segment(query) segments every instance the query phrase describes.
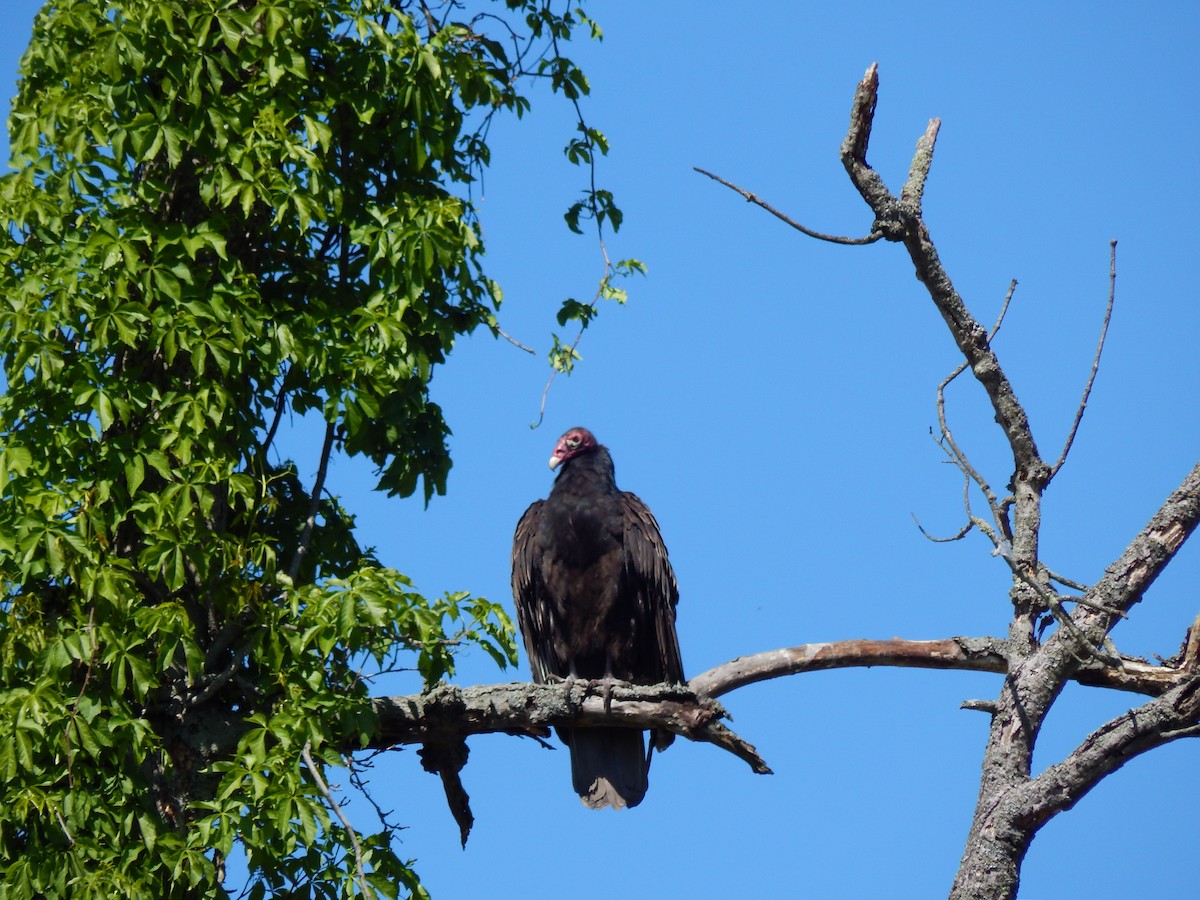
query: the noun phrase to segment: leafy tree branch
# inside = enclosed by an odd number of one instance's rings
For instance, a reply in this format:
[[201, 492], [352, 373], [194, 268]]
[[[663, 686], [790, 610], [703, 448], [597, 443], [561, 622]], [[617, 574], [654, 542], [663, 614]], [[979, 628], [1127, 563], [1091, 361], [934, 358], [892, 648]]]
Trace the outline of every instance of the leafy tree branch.
[[[5, 787], [0, 822], [0, 876], [10, 896], [223, 896], [224, 861], [237, 845], [249, 860], [252, 893], [422, 895], [419, 878], [394, 850], [388, 824], [373, 835], [348, 824], [320, 771], [366, 740], [375, 722], [362, 667], [416, 669], [429, 685], [451, 673], [462, 647], [479, 646], [502, 667], [515, 661], [514, 627], [500, 605], [463, 592], [428, 598], [357, 543], [353, 517], [325, 482], [331, 461], [341, 453], [371, 460], [386, 493], [430, 499], [446, 491], [448, 426], [428, 387], [462, 335], [495, 325], [500, 292], [484, 270], [483, 242], [471, 190], [492, 157], [487, 128], [497, 115], [522, 115], [540, 73], [567, 95], [587, 80], [559, 50], [573, 34], [597, 31], [582, 10], [543, 0], [435, 4], [380, 0], [64, 0], [43, 7], [24, 57], [10, 123], [13, 172], [0, 179], [0, 344], [6, 385], [0, 404], [0, 712], [12, 740], [0, 746]], [[319, 416], [325, 433], [318, 458], [300, 463], [278, 457], [277, 435], [287, 413]], [[590, 180], [606, 222], [620, 220]], [[306, 486], [299, 472], [312, 462], [317, 482]]]

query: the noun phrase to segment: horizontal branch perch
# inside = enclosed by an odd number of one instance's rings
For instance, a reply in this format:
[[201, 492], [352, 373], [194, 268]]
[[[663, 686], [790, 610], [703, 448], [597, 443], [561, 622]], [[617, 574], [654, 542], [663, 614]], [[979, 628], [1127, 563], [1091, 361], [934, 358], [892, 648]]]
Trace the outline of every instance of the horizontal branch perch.
[[496, 733], [547, 737], [551, 726], [587, 727], [621, 725], [643, 729], [663, 728], [693, 740], [712, 743], [746, 761], [757, 774], [770, 774], [769, 768], [752, 746], [720, 723], [727, 714], [717, 701], [700, 697], [683, 685], [632, 686], [617, 682], [608, 684], [577, 679], [556, 684], [515, 683], [464, 687], [442, 684], [423, 694], [376, 698], [374, 706], [380, 725], [368, 748], [382, 749], [401, 744], [447, 744], [473, 734]]
[[[641, 729], [664, 728], [693, 740], [711, 742], [739, 756], [759, 772], [769, 771], [752, 747], [720, 724], [726, 712], [714, 698], [755, 682], [812, 671], [853, 667], [892, 666], [1006, 673], [1008, 644], [1003, 639], [956, 637], [936, 640], [852, 640], [795, 646], [737, 658], [693, 678], [687, 686], [666, 684], [642, 686], [613, 682], [607, 698], [604, 683], [575, 680], [554, 684], [513, 683], [464, 687], [443, 684], [423, 694], [375, 698], [374, 705], [380, 725], [369, 746], [375, 750], [403, 744], [451, 742], [474, 734], [497, 733], [546, 737], [552, 725], [583, 727], [622, 725]], [[1179, 668], [1122, 657], [1116, 666], [1091, 664], [1080, 669], [1073, 678], [1082, 684], [1159, 696], [1193, 673], [1191, 665]]]
[[[421, 744], [422, 765], [441, 776], [464, 846], [473, 820], [459, 773], [467, 758], [465, 738], [473, 734], [500, 733], [545, 738], [553, 726], [589, 727], [617, 725], [644, 729], [663, 728], [693, 740], [709, 742], [734, 754], [761, 775], [772, 772], [754, 748], [720, 722], [727, 715], [715, 697], [755, 682], [824, 669], [878, 666], [933, 668], [1007, 673], [1009, 645], [1003, 639], [957, 637], [939, 640], [856, 640], [795, 646], [737, 658], [693, 678], [688, 686], [669, 684], [645, 686], [575, 679], [553, 684], [515, 683], [466, 687], [442, 684], [423, 694], [375, 698], [373, 704], [380, 726], [366, 749], [383, 749], [406, 744]], [[1088, 664], [1073, 675], [1080, 683], [1160, 696], [1195, 674], [1197, 653], [1185, 651], [1181, 667], [1153, 666], [1139, 660], [1120, 658], [1118, 666]]]
[[956, 669], [1002, 673], [1007, 670], [1004, 641], [991, 638], [952, 638], [941, 640], [919, 641], [897, 639], [887, 640], [851, 640], [828, 643], [818, 643], [774, 650], [735, 659], [693, 678], [689, 685], [701, 696], [715, 697], [752, 683], [783, 676], [836, 668], [881, 666]]
[[[955, 637], [941, 640], [851, 640], [795, 646], [737, 658], [693, 678], [689, 684], [699, 697], [716, 697], [752, 683], [793, 674], [838, 668], [888, 666], [1007, 673], [1007, 642], [1001, 639]], [[1075, 673], [1074, 679], [1084, 685], [1109, 688], [1154, 696], [1162, 695], [1192, 673], [1190, 669], [1150, 664], [1138, 659], [1120, 657], [1117, 666], [1089, 665]]]

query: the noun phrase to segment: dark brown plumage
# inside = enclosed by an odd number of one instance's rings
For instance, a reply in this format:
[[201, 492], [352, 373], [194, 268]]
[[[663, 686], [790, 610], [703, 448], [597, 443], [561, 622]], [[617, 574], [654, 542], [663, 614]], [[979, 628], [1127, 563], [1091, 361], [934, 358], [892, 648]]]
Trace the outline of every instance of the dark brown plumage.
[[[587, 429], [573, 427], [558, 440], [549, 466], [560, 469], [548, 499], [535, 501], [520, 518], [514, 535], [512, 584], [518, 617], [534, 680], [541, 683], [557, 678], [615, 679], [644, 684], [684, 681], [675, 625], [677, 585], [656, 520], [637, 495], [617, 489], [611, 457]], [[573, 785], [585, 804], [592, 808], [636, 806], [646, 793], [649, 759], [641, 731], [617, 728], [577, 728], [559, 730], [571, 751]], [[651, 745], [660, 750], [671, 744], [672, 733], [655, 731]]]

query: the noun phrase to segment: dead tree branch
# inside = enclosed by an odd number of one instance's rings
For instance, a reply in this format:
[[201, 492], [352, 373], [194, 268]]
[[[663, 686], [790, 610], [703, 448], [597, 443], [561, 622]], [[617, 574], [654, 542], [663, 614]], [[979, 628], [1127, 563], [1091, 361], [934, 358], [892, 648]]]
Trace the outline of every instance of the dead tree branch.
[[314, 533], [316, 518], [320, 511], [321, 498], [332, 452], [336, 431], [334, 422], [327, 423], [317, 474], [311, 497], [309, 510], [300, 539], [288, 570], [288, 577], [294, 583], [298, 578], [304, 557], [307, 553]]
[[1019, 806], [1039, 825], [1071, 807], [1106, 776], [1140, 754], [1183, 737], [1198, 736], [1200, 730], [1200, 674], [1192, 674], [1158, 698], [1103, 725], [1091, 734], [1064, 761], [1051, 766], [1020, 789]]
[[[1119, 612], [1127, 613], [1138, 602], [1200, 523], [1200, 464], [1198, 462], [1116, 561], [1107, 568], [1103, 577], [1085, 593], [1085, 598], [1092, 604], [1076, 613], [1077, 622], [1092, 640], [1100, 640], [1120, 620]], [[1053, 637], [1046, 647], [1048, 653], [1054, 653]]]
[[775, 678], [807, 672], [839, 668], [885, 666], [956, 669], [1002, 673], [1007, 669], [1007, 651], [1002, 640], [991, 638], [951, 638], [942, 640], [917, 641], [896, 639], [888, 640], [854, 640], [811, 644], [774, 650], [737, 658], [691, 679], [689, 685], [700, 696], [717, 697], [743, 686]]
[[924, 284], [976, 378], [986, 390], [1019, 467], [1036, 476], [1035, 480], [1042, 483], [1050, 471], [1038, 453], [1028, 418], [991, 347], [986, 329], [973, 318], [941, 263], [921, 213], [922, 193], [934, 149], [938, 120], [932, 120], [919, 144], [905, 192], [898, 198], [890, 193], [880, 176], [867, 164], [866, 155], [878, 92], [878, 68], [873, 63], [858, 86], [852, 104], [851, 123], [841, 149], [842, 161], [852, 182], [877, 217], [872, 231], [881, 231], [888, 240], [904, 243], [915, 265], [918, 278]]
[[812, 238], [832, 243], [847, 245], [864, 245], [874, 243], [883, 238], [883, 233], [873, 232], [862, 238], [852, 238], [826, 234], [812, 230], [794, 220], [754, 194], [740, 187], [713, 173], [698, 167], [693, 167], [694, 171], [706, 176], [729, 188], [742, 196], [749, 202], [757, 204], [793, 228]]
[[[945, 390], [967, 367], [967, 362], [963, 361], [938, 385], [936, 392], [936, 408], [940, 433], [937, 443], [947, 454], [951, 461], [962, 471], [968, 482], [973, 481], [978, 485], [991, 511], [996, 529], [1004, 540], [1011, 540], [1011, 529], [999, 499], [982, 474], [971, 464], [963, 450], [958, 446], [949, 427], [945, 409]], [[1012, 279], [995, 322], [988, 335], [989, 344], [996, 337], [1002, 325], [1018, 282]], [[965, 502], [969, 520], [964, 535], [972, 524], [969, 499]]]
[[[1011, 650], [1004, 639], [959, 637], [936, 640], [853, 640], [797, 646], [739, 657], [696, 676], [687, 685], [665, 684], [646, 686], [574, 680], [553, 684], [512, 683], [461, 688], [443, 683], [423, 694], [375, 698], [372, 704], [380, 725], [368, 745], [352, 749], [380, 750], [419, 743], [423, 768], [440, 776], [464, 846], [474, 820], [459, 774], [467, 758], [466, 737], [477, 734], [501, 733], [531, 737], [544, 744], [552, 726], [664, 728], [693, 740], [711, 743], [739, 757], [758, 775], [772, 772], [755, 748], [721, 723], [727, 714], [715, 698], [739, 688], [770, 679], [836, 668], [890, 666], [1009, 673]], [[1198, 679], [1195, 655], [1182, 652], [1180, 666], [1156, 665], [1125, 657], [1114, 667], [1093, 661], [1079, 667], [1073, 676], [1079, 683], [1160, 697]], [[963, 707], [995, 712], [994, 702], [968, 700]]]
[[[579, 680], [546, 685], [515, 683], [461, 687], [443, 684], [423, 694], [375, 698], [373, 703], [380, 728], [365, 749], [381, 750], [400, 745], [461, 740], [474, 734], [499, 733], [545, 738], [553, 726], [622, 726], [641, 729], [664, 728], [690, 739], [712, 743], [737, 755], [759, 773], [770, 771], [751, 746], [719, 724], [727, 714], [715, 698], [754, 683], [809, 672], [841, 668], [889, 666], [1008, 673], [1010, 650], [1004, 639], [955, 637], [935, 640], [851, 640], [795, 646], [738, 657], [692, 678], [687, 686], [666, 684], [643, 686], [613, 683], [607, 708], [602, 684]], [[1158, 665], [1123, 656], [1117, 666], [1085, 664], [1073, 676], [1081, 684], [1159, 697], [1196, 674], [1196, 661], [1185, 656], [1180, 666]]]
[[1073, 444], [1097, 375], [1115, 300], [1116, 262], [1116, 240], [1111, 240], [1110, 248], [1109, 294], [1101, 329], [1090, 373], [1067, 438], [1058, 460], [1051, 467], [1050, 476], [1051, 480], [1062, 467]]
[[[1110, 772], [1138, 754], [1184, 736], [1200, 736], [1200, 672], [1196, 671], [1200, 626], [1193, 626], [1177, 666], [1154, 666], [1110, 652], [1109, 632], [1144, 594], [1200, 522], [1200, 465], [1196, 466], [1100, 579], [1088, 588], [1055, 575], [1039, 558], [1042, 492], [1062, 466], [1073, 443], [1094, 384], [1115, 297], [1115, 241], [1112, 245], [1109, 300], [1091, 371], [1061, 454], [1052, 466], [1040, 456], [1028, 416], [991, 345], [993, 336], [970, 313], [942, 264], [922, 214], [922, 198], [932, 162], [940, 121], [932, 118], [918, 143], [903, 190], [895, 196], [866, 159], [878, 94], [878, 69], [872, 65], [856, 88], [840, 157], [852, 183], [876, 217], [870, 233], [904, 245], [919, 278], [946, 324], [965, 362], [938, 386], [939, 444], [968, 480], [979, 486], [989, 504], [997, 530], [968, 512], [969, 524], [984, 530], [1013, 571], [1010, 593], [1014, 611], [1007, 640], [958, 638], [935, 642], [853, 641], [788, 649], [738, 660], [696, 678], [692, 686], [711, 694], [780, 674], [851, 665], [921, 666], [1006, 672], [1004, 687], [995, 701], [968, 700], [966, 707], [988, 711], [992, 718], [975, 814], [951, 900], [1006, 900], [1015, 896], [1023, 857], [1040, 824], [1073, 803]], [[1033, 747], [1046, 715], [1069, 679], [1149, 694], [1155, 699], [1097, 728], [1071, 755], [1036, 778], [1030, 777]], [[983, 387], [1012, 453], [1011, 496], [999, 499], [950, 434], [944, 407], [944, 388], [967, 367]], [[1060, 625], [1043, 644], [1037, 624], [1048, 609]], [[1078, 597], [1059, 596], [1049, 585], [1052, 580], [1081, 591]], [[787, 218], [753, 196], [747, 196], [783, 219]], [[1076, 604], [1068, 614], [1064, 601]]]
[[367, 749], [384, 749], [395, 745], [444, 741], [482, 733], [503, 733], [546, 738], [551, 726], [591, 727], [616, 725], [637, 728], [664, 728], [693, 740], [712, 743], [746, 761], [756, 773], [765, 774], [771, 772], [754, 748], [720, 723], [726, 712], [715, 700], [703, 698], [683, 685], [635, 686], [612, 682], [610, 697], [605, 697], [604, 684], [578, 680], [544, 685], [517, 683], [460, 688], [443, 684], [421, 695], [377, 698], [373, 703], [381, 726]]

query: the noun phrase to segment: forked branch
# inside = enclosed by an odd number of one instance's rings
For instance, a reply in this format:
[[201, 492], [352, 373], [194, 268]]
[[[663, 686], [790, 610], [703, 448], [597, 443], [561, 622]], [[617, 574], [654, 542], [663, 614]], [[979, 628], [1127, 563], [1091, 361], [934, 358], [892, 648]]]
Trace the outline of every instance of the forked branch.
[[1015, 466], [1037, 489], [1043, 486], [1050, 472], [1039, 453], [1025, 412], [990, 346], [987, 330], [974, 319], [941, 263], [921, 214], [922, 192], [931, 162], [939, 121], [932, 120], [919, 143], [902, 196], [894, 196], [878, 174], [867, 164], [866, 156], [878, 93], [878, 67], [873, 64], [857, 87], [852, 104], [850, 125], [841, 148], [842, 162], [853, 184], [875, 215], [874, 231], [881, 231], [888, 240], [904, 243], [916, 268], [916, 274], [926, 288], [973, 373], [987, 393], [1012, 450]]

